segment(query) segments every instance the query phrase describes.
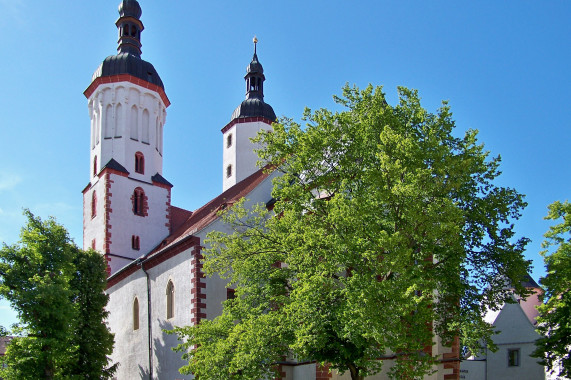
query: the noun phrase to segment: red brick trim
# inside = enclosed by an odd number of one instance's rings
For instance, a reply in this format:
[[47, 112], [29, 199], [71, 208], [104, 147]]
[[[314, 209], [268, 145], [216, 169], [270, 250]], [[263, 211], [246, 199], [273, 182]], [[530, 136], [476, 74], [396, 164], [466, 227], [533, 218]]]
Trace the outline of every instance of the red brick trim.
[[109, 289], [136, 272], [140, 269], [139, 265], [137, 265], [134, 263], [112, 277], [108, 278], [107, 285], [106, 289]]
[[276, 365], [276, 369], [278, 373], [274, 379], [277, 380], [282, 380], [286, 379], [287, 373], [284, 371], [283, 364], [280, 364], [282, 363]]
[[459, 338], [460, 337], [456, 336], [451, 343], [451, 353], [443, 353], [443, 369], [451, 369], [453, 373], [444, 375], [444, 380], [460, 380], [460, 345]]
[[109, 173], [117, 175], [128, 178], [128, 173], [127, 173], [110, 168], [106, 167], [98, 174], [99, 179], [100, 178], [107, 173]]
[[238, 118], [234, 119], [224, 127], [221, 130], [222, 133], [224, 133], [230, 129], [230, 128], [236, 124], [255, 122], [263, 122], [269, 125], [272, 125], [273, 121], [264, 117], [248, 117], [244, 118]]
[[118, 75], [99, 77], [94, 80], [84, 92], [84, 95], [88, 98], [92, 95], [95, 90], [102, 84], [106, 84], [122, 82], [129, 82], [140, 86], [158, 93], [163, 101], [166, 107], [170, 107], [170, 101], [167, 96], [163, 88], [154, 84], [148, 82], [142, 79], [136, 77], [129, 74], [118, 74]]
[[194, 246], [199, 246], [201, 240], [197, 237], [194, 236], [162, 252], [157, 253], [153, 256], [141, 263], [135, 261], [131, 263], [125, 268], [108, 279], [107, 288], [108, 289], [125, 279], [139, 270], [141, 265], [147, 270], [152, 268], [169, 259], [185, 251]]
[[166, 209], [166, 215], [167, 221], [165, 225], [168, 229], [170, 235], [172, 232], [172, 221], [171, 208], [172, 210], [171, 203], [171, 190], [169, 187], [168, 191], [166, 205], [165, 203]]
[[322, 366], [320, 363], [316, 363], [316, 375], [315, 379], [318, 380], [327, 380], [332, 378], [332, 374], [329, 370], [329, 365]]
[[152, 256], [148, 259], [144, 261], [144, 265], [145, 269], [150, 269], [171, 258], [185, 251], [194, 246], [198, 246], [200, 243], [200, 238], [193, 236], [191, 238], [180, 243], [162, 252], [157, 253]]
[[205, 291], [206, 285], [204, 272], [202, 271], [203, 266], [202, 261], [203, 257], [201, 253], [201, 245], [196, 245], [192, 252], [191, 266], [192, 270], [191, 283], [191, 312], [193, 315], [191, 319], [191, 324], [194, 325], [199, 324], [202, 319], [206, 318], [206, 295]]
[[[109, 172], [105, 174], [104, 183], [105, 188], [104, 201], [104, 216], [105, 234], [105, 238], [103, 244], [102, 251], [105, 253], [110, 253], [111, 251], [112, 235], [111, 231], [112, 227], [110, 219], [111, 219], [110, 213], [112, 213], [111, 202], [111, 198], [112, 194], [111, 191], [112, 183], [115, 183], [111, 178], [111, 173]], [[109, 263], [108, 265], [108, 270], [110, 274]]]

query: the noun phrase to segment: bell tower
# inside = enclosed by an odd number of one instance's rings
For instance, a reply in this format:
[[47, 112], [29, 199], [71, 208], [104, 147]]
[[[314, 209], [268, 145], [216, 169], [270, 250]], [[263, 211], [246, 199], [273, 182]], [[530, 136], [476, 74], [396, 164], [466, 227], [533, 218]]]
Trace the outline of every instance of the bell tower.
[[246, 83], [246, 98], [236, 109], [233, 113], [230, 122], [222, 129], [223, 137], [223, 192], [258, 170], [256, 165], [257, 156], [253, 149], [257, 148], [250, 140], [261, 130], [270, 130], [272, 123], [277, 119], [272, 107], [264, 101], [264, 94], [263, 89], [265, 78], [263, 68], [257, 57], [257, 46], [258, 40], [254, 36], [254, 54], [251, 62], [247, 67], [246, 74], [244, 78]]
[[94, 73], [90, 85], [84, 93], [88, 101], [88, 107], [91, 124], [89, 183], [83, 191], [84, 225], [83, 249], [92, 248], [102, 253], [108, 261], [108, 272], [112, 274], [130, 262], [157, 246], [170, 232], [170, 199], [172, 185], [162, 176], [163, 158], [163, 129], [166, 119], [166, 110], [170, 103], [166, 95], [162, 81], [152, 64], [141, 59], [141, 33], [145, 29], [140, 19], [142, 11], [137, 0], [123, 0], [119, 6], [117, 54], [107, 57]]

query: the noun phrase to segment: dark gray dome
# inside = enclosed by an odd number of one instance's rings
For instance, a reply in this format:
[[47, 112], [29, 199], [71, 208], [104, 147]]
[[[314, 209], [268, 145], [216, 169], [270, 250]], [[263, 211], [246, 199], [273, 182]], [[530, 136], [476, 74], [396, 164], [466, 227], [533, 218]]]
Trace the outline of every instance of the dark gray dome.
[[259, 63], [257, 56], [257, 54], [255, 53], [251, 62], [247, 67], [247, 74], [252, 73], [258, 73], [263, 74], [263, 68], [261, 64], [262, 63]]
[[119, 6], [118, 10], [119, 10], [120, 17], [133, 17], [139, 20], [142, 14], [142, 10], [139, 4], [136, 0], [123, 0]]
[[259, 98], [250, 98], [243, 101], [235, 110], [232, 115], [231, 121], [238, 118], [255, 117], [263, 117], [272, 121], [272, 122], [276, 120], [276, 116], [274, 111], [272, 107]]
[[122, 74], [128, 74], [158, 86], [164, 90], [164, 86], [162, 80], [152, 64], [143, 60], [135, 55], [127, 53], [119, 53], [119, 54], [107, 57], [94, 73], [92, 79], [92, 81], [99, 77], [104, 77]]

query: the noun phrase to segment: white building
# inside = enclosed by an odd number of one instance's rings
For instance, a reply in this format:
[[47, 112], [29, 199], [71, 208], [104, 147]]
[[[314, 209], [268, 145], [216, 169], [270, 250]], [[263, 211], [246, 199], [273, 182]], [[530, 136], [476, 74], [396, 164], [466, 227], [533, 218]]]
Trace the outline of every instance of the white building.
[[535, 329], [536, 319], [538, 312], [536, 308], [541, 302], [538, 297], [542, 290], [530, 276], [523, 285], [534, 292], [526, 299], [515, 298], [516, 303], [506, 303], [500, 309], [488, 312], [485, 318], [486, 322], [491, 323], [497, 333], [492, 338], [498, 349], [495, 353], [487, 349], [480, 355], [461, 362], [460, 379], [473, 380], [515, 379], [520, 380], [541, 380], [546, 379], [544, 366], [540, 365], [537, 358], [529, 357], [535, 349], [535, 342], [540, 336]]
[[[101, 252], [108, 262], [109, 326], [115, 337], [115, 349], [111, 359], [119, 364], [117, 379], [192, 379], [179, 374], [178, 369], [185, 364], [171, 348], [177, 345], [177, 337], [163, 333], [165, 329], [198, 323], [202, 319], [221, 315], [223, 301], [232, 295], [232, 290], [226, 288], [226, 282], [217, 277], [206, 278], [202, 272], [201, 251], [206, 234], [213, 230], [229, 230], [217, 217], [217, 212], [244, 197], [255, 203], [271, 201], [272, 174], [264, 173], [256, 168], [255, 148], [249, 139], [262, 129], [269, 130], [276, 117], [271, 106], [264, 102], [263, 87], [265, 78], [256, 51], [246, 73], [246, 98], [233, 113], [230, 122], [222, 128], [223, 167], [222, 172], [223, 192], [195, 211], [185, 210], [171, 205], [171, 185], [162, 175], [163, 153], [163, 136], [167, 110], [170, 103], [161, 80], [153, 65], [141, 59], [141, 8], [136, 0], [123, 0], [118, 8], [120, 16], [116, 23], [119, 31], [118, 54], [106, 58], [96, 71], [86, 92], [91, 123], [90, 166], [89, 183], [83, 191], [84, 209], [84, 248], [93, 248]], [[307, 363], [283, 362], [280, 366], [283, 380], [319, 380], [329, 378], [349, 378], [327, 373], [313, 362]], [[451, 349], [436, 344], [433, 349], [443, 360], [430, 380], [458, 379], [458, 342]], [[382, 373], [372, 379], [387, 378]]]

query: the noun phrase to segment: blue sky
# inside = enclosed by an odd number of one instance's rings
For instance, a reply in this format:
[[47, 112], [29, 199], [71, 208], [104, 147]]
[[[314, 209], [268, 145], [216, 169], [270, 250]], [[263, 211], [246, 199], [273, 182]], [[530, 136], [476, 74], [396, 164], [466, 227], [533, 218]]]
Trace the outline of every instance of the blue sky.
[[[266, 71], [265, 99], [277, 113], [299, 120], [304, 108], [336, 108], [332, 98], [346, 82], [364, 88], [367, 84], [384, 85], [390, 104], [396, 102], [396, 87], [400, 85], [418, 89], [428, 110], [435, 111], [443, 98], [449, 100], [461, 135], [468, 128], [479, 129], [479, 138], [494, 155], [501, 154], [503, 174], [498, 182], [526, 194], [529, 205], [516, 225], [518, 234], [533, 239], [525, 255], [534, 262], [533, 276], [537, 279], [545, 273], [539, 252], [542, 235], [550, 224], [542, 219], [552, 201], [569, 199], [571, 187], [571, 167], [569, 160], [571, 121], [571, 76], [568, 69], [571, 58], [571, 1], [486, 1], [472, 2], [440, 1], [260, 1], [140, 1], [143, 11], [143, 58], [153, 63], [161, 76], [170, 100], [164, 139], [164, 177], [174, 184], [172, 204], [194, 210], [222, 191], [222, 137], [220, 129], [228, 123], [233, 110], [243, 100], [245, 67], [251, 59], [253, 35], [259, 37], [258, 56]], [[21, 209], [28, 208], [41, 217], [55, 216], [80, 246], [82, 239], [82, 190], [89, 181], [89, 120], [84, 92], [94, 71], [105, 57], [116, 53], [118, 0], [78, 1], [0, 0], [0, 229], [0, 242], [15, 243], [24, 220]], [[0, 326], [12, 323], [15, 317], [4, 302], [0, 302]]]

